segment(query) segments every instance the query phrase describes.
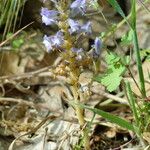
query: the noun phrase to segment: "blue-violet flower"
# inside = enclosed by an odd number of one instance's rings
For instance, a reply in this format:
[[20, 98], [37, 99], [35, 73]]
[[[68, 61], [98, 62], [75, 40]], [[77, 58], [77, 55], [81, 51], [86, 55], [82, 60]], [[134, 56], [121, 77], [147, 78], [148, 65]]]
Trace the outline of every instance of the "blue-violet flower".
[[55, 35], [51, 36], [49, 36], [49, 37], [45, 35], [44, 38], [43, 43], [45, 46], [48, 52], [49, 52], [54, 48], [60, 47], [64, 42], [64, 40], [63, 33], [60, 31], [58, 31]]
[[72, 19], [68, 19], [68, 23], [70, 27], [70, 28], [69, 30], [70, 34], [77, 32], [76, 33], [80, 30], [81, 26], [80, 26], [79, 22], [75, 21]]
[[99, 57], [101, 52], [102, 44], [102, 40], [101, 42], [100, 38], [96, 37], [96, 39], [95, 39], [93, 47], [94, 47], [93, 56], [95, 57]]
[[52, 44], [51, 38], [46, 35], [45, 35], [43, 39], [43, 43], [45, 46], [48, 52], [49, 52], [53, 49]]
[[75, 16], [79, 14], [80, 14], [84, 15], [86, 11], [86, 0], [76, 0], [71, 4], [70, 8], [72, 9], [72, 15]]
[[81, 33], [82, 32], [89, 34], [93, 33], [92, 32], [91, 22], [88, 22], [82, 26], [81, 27], [80, 31], [81, 29]]
[[83, 49], [81, 48], [72, 48], [72, 50], [71, 48], [72, 52], [76, 53], [77, 55], [82, 52], [83, 52]]
[[71, 48], [72, 52], [76, 53], [77, 57], [76, 55], [76, 60], [80, 61], [81, 59], [82, 61], [83, 55], [83, 49], [81, 48], [72, 48], [72, 50]]
[[73, 19], [68, 19], [68, 23], [70, 27], [69, 32], [71, 33], [69, 34], [76, 33], [84, 33], [82, 32], [89, 34], [93, 33], [92, 32], [91, 23], [89, 22], [83, 25], [80, 25], [78, 21], [74, 21]]
[[42, 8], [41, 10], [42, 22], [46, 24], [44, 25], [50, 25], [58, 23], [57, 22], [58, 11], [53, 10], [49, 10], [46, 8]]

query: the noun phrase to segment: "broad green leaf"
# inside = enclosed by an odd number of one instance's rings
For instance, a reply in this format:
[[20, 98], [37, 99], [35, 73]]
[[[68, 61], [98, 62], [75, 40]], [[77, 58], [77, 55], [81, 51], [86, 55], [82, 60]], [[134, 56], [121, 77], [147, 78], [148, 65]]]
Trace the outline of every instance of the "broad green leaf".
[[117, 89], [119, 86], [122, 79], [122, 78], [120, 75], [119, 77], [117, 73], [112, 73], [108, 75], [101, 78], [101, 84], [102, 84], [107, 87], [105, 88], [110, 92], [111, 92]]
[[134, 126], [130, 123], [124, 119], [121, 118], [117, 116], [111, 114], [107, 112], [103, 111], [99, 109], [93, 108], [90, 107], [85, 105], [82, 105], [80, 106], [91, 111], [103, 117], [109, 121], [118, 125], [121, 127], [125, 128], [132, 131], [135, 131], [136, 127]]
[[111, 64], [113, 64], [119, 61], [120, 58], [114, 53], [110, 52], [108, 52], [105, 58], [106, 61], [108, 65]]
[[107, 69], [106, 73], [105, 73], [102, 75], [95, 78], [95, 80], [99, 82], [104, 85], [109, 92], [111, 92], [117, 89], [118, 88], [123, 77], [121, 76], [125, 73], [126, 69], [125, 64], [126, 66], [127, 60], [125, 58], [123, 59], [115, 54], [111, 52], [106, 55], [106, 61], [108, 65], [108, 69]]
[[24, 40], [22, 39], [17, 39], [12, 42], [12, 47], [15, 48], [19, 48], [24, 42]]

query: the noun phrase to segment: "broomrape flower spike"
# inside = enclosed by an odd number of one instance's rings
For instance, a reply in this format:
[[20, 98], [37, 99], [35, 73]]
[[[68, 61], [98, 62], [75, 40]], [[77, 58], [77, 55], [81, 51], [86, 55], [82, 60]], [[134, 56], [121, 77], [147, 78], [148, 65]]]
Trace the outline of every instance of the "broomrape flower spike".
[[[88, 5], [86, 4], [87, 0], [74, 0], [74, 2], [70, 5], [69, 1], [65, 0], [60, 1], [56, 0], [52, 0], [50, 1], [54, 2], [55, 6], [58, 11], [54, 10], [49, 10], [46, 8], [42, 8], [41, 12], [43, 24], [44, 23], [47, 25], [51, 25], [53, 24], [58, 25], [59, 31], [54, 35], [49, 36], [45, 35], [43, 43], [44, 43], [46, 48], [49, 53], [53, 50], [57, 50], [58, 49], [63, 51], [61, 52], [65, 54], [66, 55], [62, 55], [63, 60], [67, 62], [67, 68], [65, 71], [68, 73], [65, 75], [69, 80], [65, 81], [70, 84], [72, 93], [74, 98], [74, 102], [76, 103], [80, 102], [82, 94], [79, 91], [79, 79], [80, 75], [87, 67], [91, 68], [91, 66], [89, 66], [94, 64], [95, 70], [97, 72], [99, 64], [98, 59], [100, 55], [100, 51], [102, 46], [100, 38], [96, 38], [93, 46], [92, 50], [88, 51], [89, 52], [85, 51], [81, 48], [76, 47], [76, 42], [78, 45], [78, 40], [80, 40], [80, 36], [87, 38], [89, 36], [83, 36], [86, 34], [88, 35], [92, 33], [91, 21], [84, 24], [80, 24], [80, 22], [70, 18], [76, 15], [85, 15], [86, 10]], [[81, 108], [75, 105], [75, 109], [78, 120], [81, 127], [82, 129], [86, 122], [84, 118], [84, 109]], [[85, 149], [89, 150], [90, 148], [90, 139], [88, 133], [88, 129], [85, 127], [82, 132], [83, 132], [83, 140], [84, 140], [83, 144], [85, 148]], [[65, 13], [68, 8], [69, 5], [70, 9], [70, 13], [65, 14]], [[88, 89], [87, 88], [86, 90], [84, 86], [83, 89], [84, 95]], [[80, 35], [78, 37], [78, 34], [82, 34]]]
[[86, 9], [86, 0], [75, 0], [71, 5], [70, 7], [72, 11], [72, 15], [75, 16], [79, 14], [85, 15]]
[[57, 23], [58, 11], [53, 10], [49, 10], [46, 8], [42, 8], [41, 11], [42, 21], [45, 25], [49, 25], [56, 24]]

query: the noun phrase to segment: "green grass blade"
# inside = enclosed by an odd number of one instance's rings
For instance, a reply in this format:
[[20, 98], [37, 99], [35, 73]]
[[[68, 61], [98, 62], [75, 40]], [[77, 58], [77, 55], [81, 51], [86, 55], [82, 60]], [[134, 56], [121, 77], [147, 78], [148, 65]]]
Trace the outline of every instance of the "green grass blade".
[[125, 128], [132, 131], [135, 131], [135, 127], [130, 123], [123, 119], [117, 116], [111, 114], [107, 112], [103, 111], [99, 109], [93, 108], [90, 107], [85, 105], [82, 105], [80, 106], [93, 112], [94, 112], [94, 113], [99, 115], [103, 117], [109, 121], [118, 125], [121, 127]]
[[127, 18], [124, 13], [123, 11], [116, 0], [107, 0], [110, 5], [123, 17], [128, 25], [130, 26], [130, 25]]
[[123, 11], [116, 0], [108, 0], [109, 4], [112, 5], [112, 6], [123, 18], [127, 18], [126, 17]]
[[136, 126], [139, 126], [139, 119], [138, 110], [136, 106], [136, 102], [132, 91], [131, 88], [130, 83], [128, 82], [126, 82], [126, 89], [129, 102], [131, 109], [132, 109], [136, 124]]
[[7, 33], [12, 32], [14, 32], [15, 31], [16, 23], [18, 19], [18, 15], [21, 7], [24, 6], [25, 0], [9, 0], [5, 1], [5, 0], [1, 2], [0, 5], [0, 28], [3, 24], [4, 26], [3, 40], [6, 37]]
[[142, 97], [145, 98], [146, 96], [145, 83], [143, 71], [141, 58], [140, 54], [140, 50], [139, 46], [137, 33], [136, 26], [136, 0], [132, 0], [131, 16], [131, 27], [133, 31], [133, 42], [136, 59], [136, 61], [138, 72], [139, 78], [141, 91], [142, 93]]

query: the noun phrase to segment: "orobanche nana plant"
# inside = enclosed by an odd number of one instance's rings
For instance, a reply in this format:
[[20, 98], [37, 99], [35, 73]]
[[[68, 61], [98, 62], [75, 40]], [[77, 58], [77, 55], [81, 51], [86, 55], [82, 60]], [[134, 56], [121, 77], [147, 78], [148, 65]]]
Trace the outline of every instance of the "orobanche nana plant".
[[[83, 24], [78, 21], [79, 20], [73, 19], [77, 16], [82, 16], [86, 15], [87, 8], [90, 7], [90, 1], [89, 3], [85, 0], [76, 0], [71, 3], [70, 1], [66, 0], [51, 0], [54, 4], [55, 8], [54, 10], [50, 10], [47, 8], [42, 8], [41, 10], [42, 22], [47, 26], [55, 25], [57, 26], [59, 30], [53, 35], [45, 35], [44, 38], [43, 42], [46, 47], [48, 52], [56, 51], [60, 52], [60, 54], [63, 60], [62, 64], [57, 66], [57, 70], [61, 69], [61, 71], [63, 67], [63, 71], [58, 72], [60, 71], [54, 72], [57, 74], [55, 75], [60, 75], [65, 76], [70, 87], [73, 95], [73, 102], [77, 104], [83, 99], [82, 95], [84, 94], [84, 101], [86, 101], [86, 94], [89, 94], [86, 88], [82, 88], [82, 92], [81, 90], [81, 86], [79, 83], [79, 77], [82, 72], [84, 72], [84, 70], [88, 68], [93, 68], [90, 66], [95, 66], [95, 72], [97, 72], [99, 64], [98, 61], [99, 56], [100, 56], [102, 44], [101, 40], [97, 37], [95, 39], [94, 44], [91, 49], [90, 51], [86, 51], [81, 47], [77, 46], [77, 43], [81, 41], [81, 39], [89, 37], [92, 35], [92, 31], [91, 22], [87, 22]], [[75, 109], [78, 120], [83, 132], [82, 136], [83, 138], [83, 144], [85, 149], [90, 149], [88, 129], [89, 128], [85, 127], [86, 122], [84, 118], [84, 109], [82, 108], [78, 105], [72, 105]]]

